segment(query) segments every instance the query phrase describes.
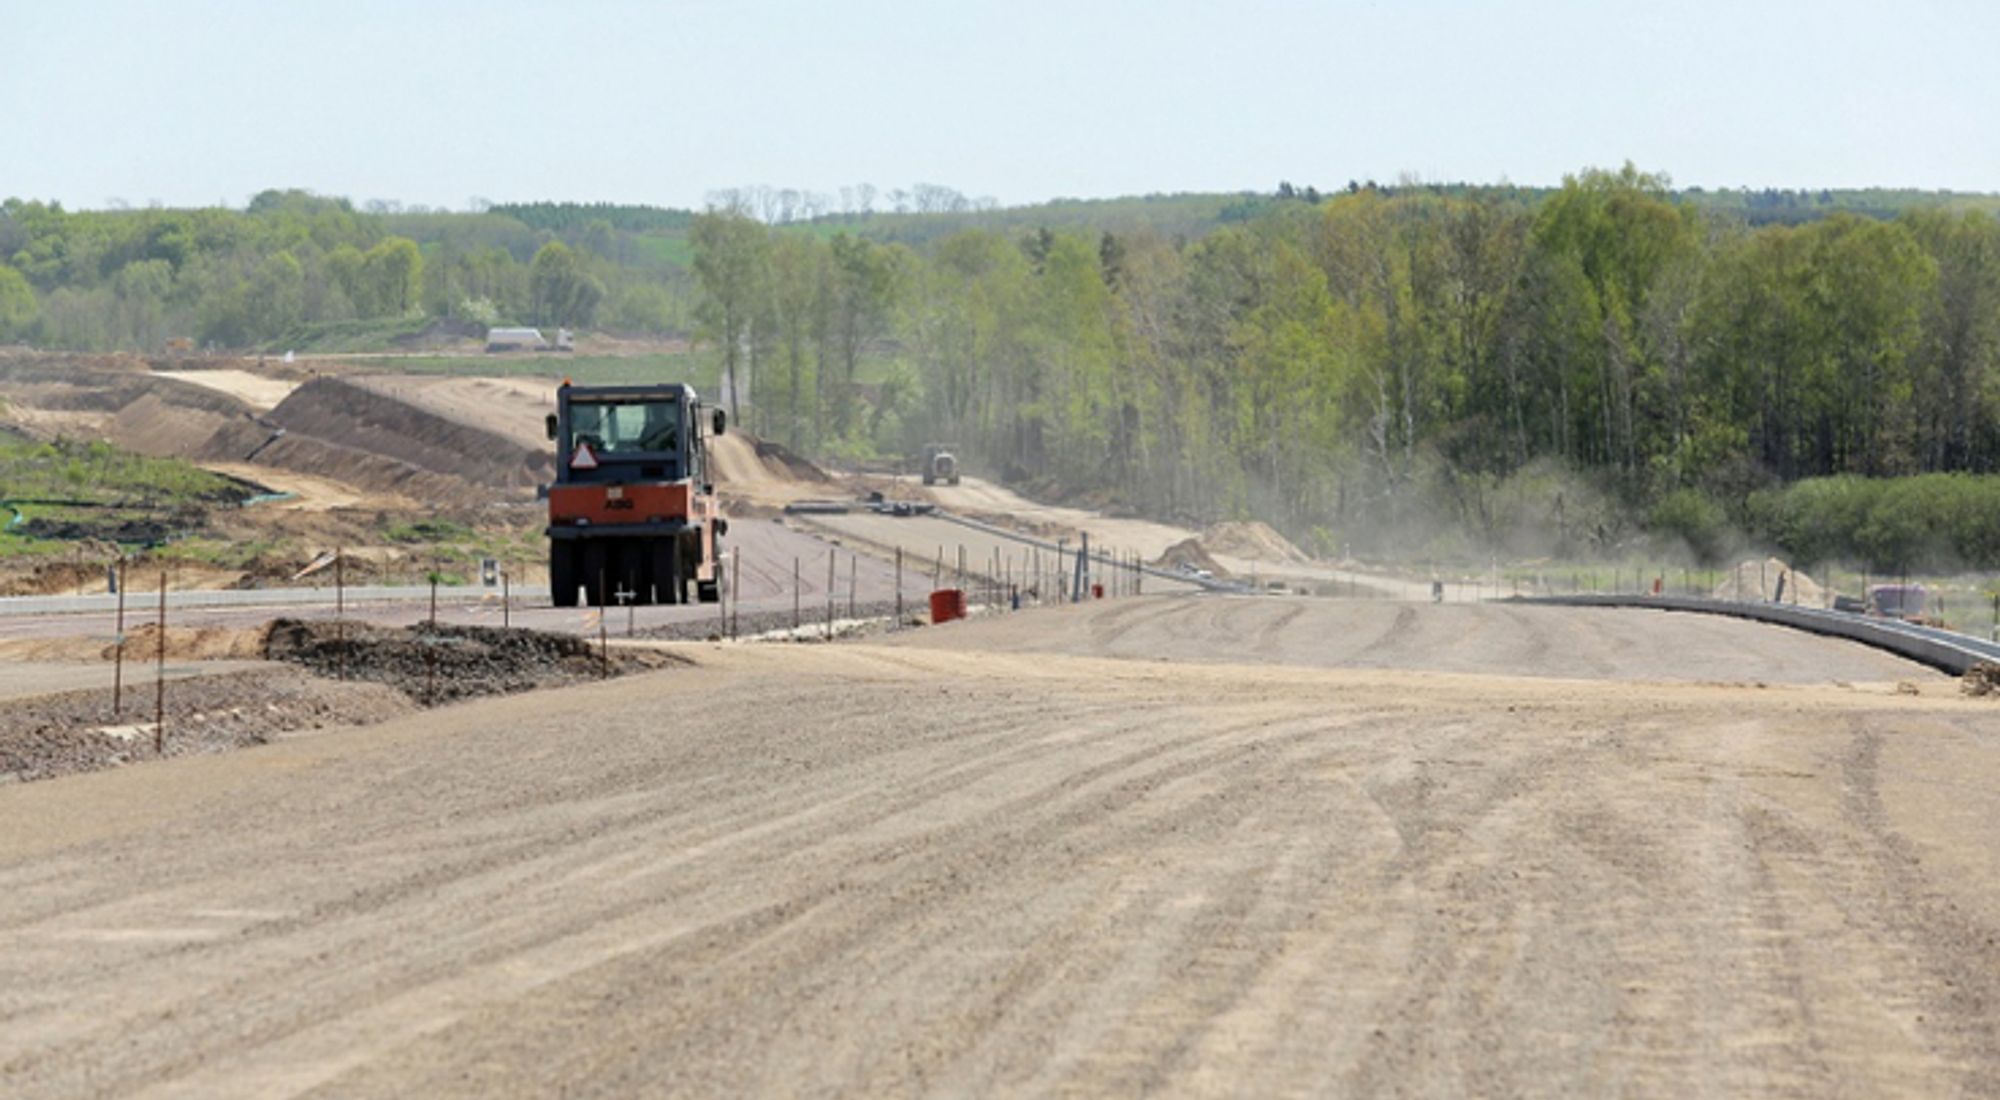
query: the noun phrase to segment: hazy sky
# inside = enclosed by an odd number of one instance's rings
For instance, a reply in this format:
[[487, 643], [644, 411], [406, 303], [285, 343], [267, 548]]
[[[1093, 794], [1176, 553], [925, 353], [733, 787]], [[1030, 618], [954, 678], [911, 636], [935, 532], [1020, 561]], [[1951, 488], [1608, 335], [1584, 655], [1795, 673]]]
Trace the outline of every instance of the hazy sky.
[[2000, 191], [2000, 5], [1970, 0], [1785, 3], [1408, 0], [1404, 2], [1040, 2], [694, 2], [470, 0], [0, 0], [0, 193], [95, 207], [109, 202], [238, 205], [268, 186], [463, 208], [469, 199], [557, 198], [697, 205], [715, 189], [761, 183], [826, 191], [866, 180], [885, 190], [923, 180], [1014, 203], [1159, 191], [1268, 189], [1281, 179], [1330, 188], [1352, 178], [1556, 182], [1569, 170], [1632, 160], [1688, 186], [1900, 186]]

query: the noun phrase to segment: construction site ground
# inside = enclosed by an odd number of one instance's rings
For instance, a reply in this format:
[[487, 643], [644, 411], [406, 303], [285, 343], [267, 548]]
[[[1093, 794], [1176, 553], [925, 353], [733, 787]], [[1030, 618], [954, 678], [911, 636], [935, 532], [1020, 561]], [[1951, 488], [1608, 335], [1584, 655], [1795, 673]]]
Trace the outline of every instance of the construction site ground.
[[[1472, 578], [1384, 577], [1304, 556], [1255, 523], [1205, 531], [1039, 504], [972, 476], [956, 487], [842, 477], [732, 431], [713, 454], [743, 580], [729, 604], [595, 611], [551, 608], [534, 564], [509, 560], [515, 600], [447, 587], [433, 629], [413, 547], [385, 533], [447, 518], [481, 537], [534, 530], [544, 382], [386, 375], [332, 364], [58, 362], [0, 356], [9, 422], [36, 438], [81, 432], [297, 494], [212, 520], [219, 537], [276, 547], [257, 568], [177, 565], [167, 644], [165, 760], [153, 752], [150, 572], [133, 584], [125, 699], [108, 690], [118, 624], [110, 601], [0, 603], [0, 1097], [989, 1095], [1139, 1096], [1994, 1096], [2000, 1080], [2000, 709], [1931, 670], [1852, 643], [1699, 614], [1478, 603], [1499, 586]], [[1039, 607], [1074, 576], [1020, 539], [934, 517], [782, 516], [787, 503], [854, 497], [875, 484], [1032, 537], [1155, 559], [1188, 540], [1232, 577], [1336, 596], [1220, 595], [1150, 576], [1141, 595]], [[1029, 607], [909, 630], [934, 580], [954, 579], [961, 545], [976, 598], [996, 550]], [[399, 597], [344, 608], [374, 647], [367, 670], [346, 667], [326, 571], [288, 578], [334, 544], [350, 548], [350, 579]], [[708, 641], [734, 618], [744, 634], [779, 641], [849, 636], [832, 646]], [[102, 581], [87, 562], [41, 589], [57, 594]], [[265, 585], [212, 607], [188, 588]]]
[[[0, 806], [0, 1092], [25, 1096], [915, 1095], [1991, 1095], [2000, 1084], [1999, 720], [1938, 676], [1842, 643], [1692, 616], [1409, 606], [1406, 630], [1445, 651], [1400, 662], [1463, 671], [1311, 667], [1339, 612], [1390, 606], [1150, 596], [912, 632], [886, 645], [682, 647], [689, 666], [556, 692], [479, 701], [363, 728], [6, 789]], [[1688, 665], [1689, 654], [1720, 647], [1735, 659]]]
[[[0, 655], [0, 706], [15, 700], [75, 691], [111, 689], [119, 674], [110, 662], [101, 661], [58, 661], [14, 659]], [[149, 700], [153, 681], [162, 674], [169, 680], [249, 671], [260, 667], [255, 661], [177, 659], [161, 666], [152, 660], [152, 654], [134, 648], [129, 666], [124, 671], [136, 701], [143, 682]]]

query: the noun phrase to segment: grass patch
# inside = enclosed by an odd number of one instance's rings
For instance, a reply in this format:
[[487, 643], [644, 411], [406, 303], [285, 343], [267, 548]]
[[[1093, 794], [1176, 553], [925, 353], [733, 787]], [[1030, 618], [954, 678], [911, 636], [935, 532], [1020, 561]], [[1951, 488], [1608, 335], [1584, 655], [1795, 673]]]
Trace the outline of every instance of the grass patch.
[[155, 508], [239, 503], [251, 494], [244, 485], [177, 459], [153, 458], [123, 451], [103, 441], [85, 442], [65, 440], [44, 444], [0, 436], [0, 492], [11, 501], [73, 501], [96, 505]]
[[127, 546], [158, 546], [199, 525], [206, 507], [236, 505], [252, 494], [246, 485], [179, 460], [146, 457], [121, 450], [104, 442], [59, 441], [44, 444], [0, 433], [0, 547], [0, 559], [59, 555], [77, 540], [97, 540]]
[[[70, 547], [62, 542], [40, 539], [8, 532], [0, 532], [0, 560], [30, 560], [39, 558], [52, 559], [60, 558], [70, 552]], [[0, 509], [0, 523], [4, 523], [5, 511]]]
[[152, 555], [154, 560], [162, 562], [184, 562], [231, 570], [246, 568], [263, 556], [280, 552], [282, 548], [272, 541], [227, 539], [197, 535], [171, 542], [155, 550]]

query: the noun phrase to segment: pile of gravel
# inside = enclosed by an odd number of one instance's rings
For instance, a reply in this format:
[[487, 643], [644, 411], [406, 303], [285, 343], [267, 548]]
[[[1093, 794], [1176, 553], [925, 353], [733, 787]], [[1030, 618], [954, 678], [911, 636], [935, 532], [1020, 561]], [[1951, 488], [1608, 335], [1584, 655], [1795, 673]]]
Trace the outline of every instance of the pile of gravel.
[[386, 684], [421, 705], [436, 705], [479, 696], [516, 693], [669, 666], [681, 662], [669, 655], [653, 651], [612, 649], [602, 656], [594, 644], [578, 636], [521, 629], [449, 624], [422, 624], [402, 629], [362, 623], [280, 619], [271, 623], [265, 645], [265, 658], [301, 666], [321, 676]]
[[1982, 661], [1973, 665], [1962, 677], [1961, 688], [1964, 694], [1975, 697], [1991, 697], [2000, 694], [2000, 663]]
[[[287, 667], [170, 680], [165, 689], [164, 756], [178, 756], [223, 751], [265, 743], [282, 733], [340, 725], [372, 724], [413, 711], [410, 700], [378, 684], [336, 684]], [[146, 682], [126, 687], [121, 713], [115, 712], [113, 692], [101, 689], [58, 694], [15, 701], [0, 710], [0, 782], [44, 779], [157, 758], [154, 684]]]
[[0, 783], [41, 779], [169, 756], [223, 751], [266, 743], [283, 734], [331, 726], [373, 724], [429, 706], [480, 696], [521, 692], [679, 664], [683, 660], [658, 651], [613, 648], [602, 658], [593, 644], [576, 636], [514, 629], [448, 625], [389, 628], [365, 623], [273, 621], [264, 640], [264, 656], [279, 663], [268, 668], [168, 681], [165, 691], [164, 751], [157, 745], [153, 682], [146, 680], [127, 686], [119, 713], [110, 690], [79, 691], [17, 700], [0, 709]]

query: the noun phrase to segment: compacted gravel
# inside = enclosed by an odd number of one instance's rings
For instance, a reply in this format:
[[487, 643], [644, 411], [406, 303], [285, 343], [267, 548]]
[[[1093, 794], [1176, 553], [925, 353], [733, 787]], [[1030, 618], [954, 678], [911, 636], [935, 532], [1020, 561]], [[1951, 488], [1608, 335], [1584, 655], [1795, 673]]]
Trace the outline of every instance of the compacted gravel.
[[373, 727], [0, 789], [0, 1095], [225, 1097], [1139, 1095], [1252, 1096], [1995, 1096], [2000, 1083], [2000, 709], [1925, 671], [1839, 643], [1698, 619], [1566, 609], [1467, 618], [1426, 604], [1373, 613], [1250, 601], [1151, 598], [997, 618], [837, 646], [682, 646], [690, 667], [425, 711]]

